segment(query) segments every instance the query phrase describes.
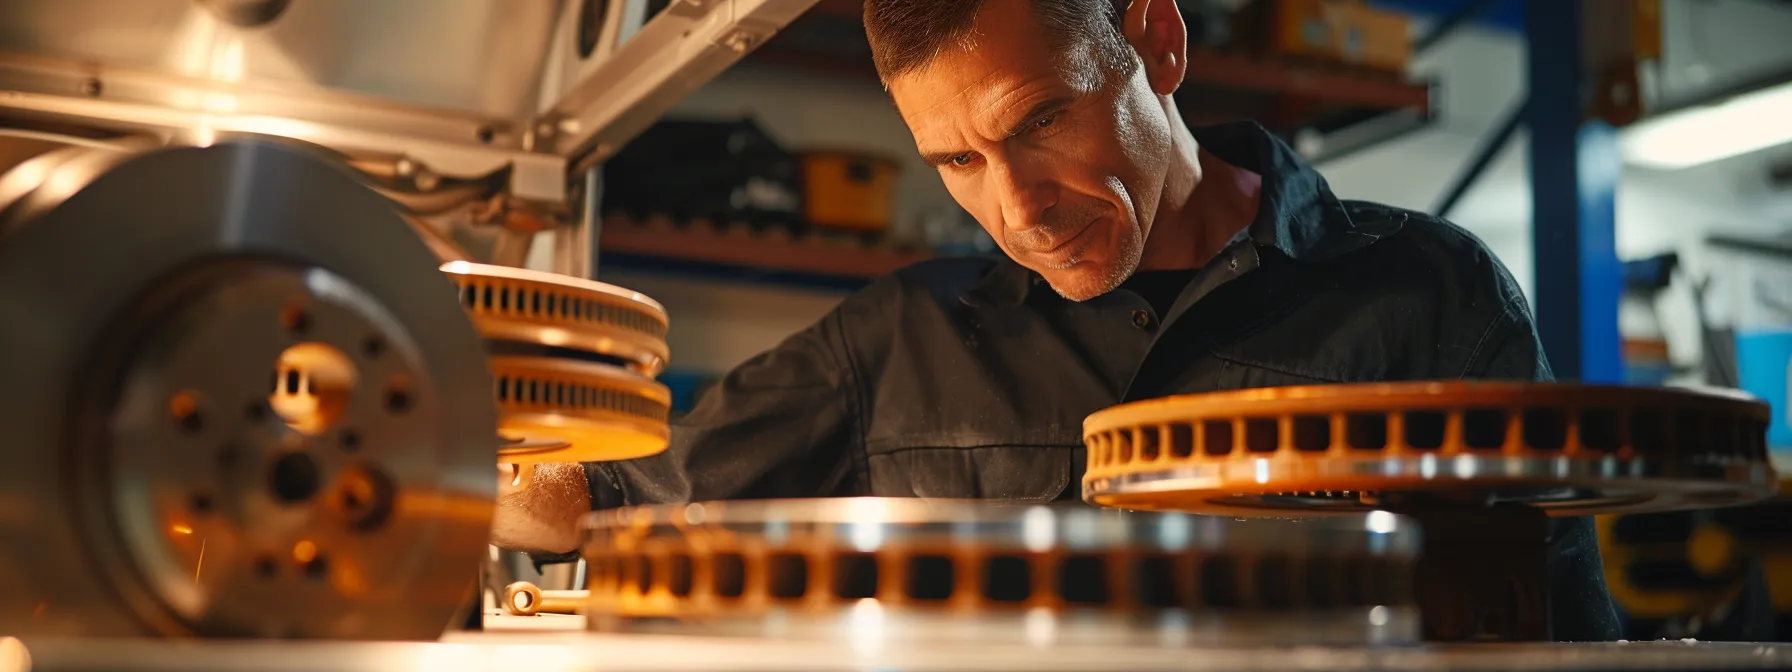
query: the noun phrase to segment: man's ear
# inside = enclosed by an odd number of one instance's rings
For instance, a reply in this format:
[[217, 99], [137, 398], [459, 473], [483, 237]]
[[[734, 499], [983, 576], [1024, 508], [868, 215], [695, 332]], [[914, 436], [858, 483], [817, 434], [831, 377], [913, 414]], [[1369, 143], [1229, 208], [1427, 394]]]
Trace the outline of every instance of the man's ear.
[[1175, 0], [1131, 0], [1125, 11], [1122, 23], [1122, 34], [1142, 60], [1148, 81], [1156, 94], [1164, 96], [1171, 95], [1180, 85], [1187, 70], [1187, 39], [1186, 26]]

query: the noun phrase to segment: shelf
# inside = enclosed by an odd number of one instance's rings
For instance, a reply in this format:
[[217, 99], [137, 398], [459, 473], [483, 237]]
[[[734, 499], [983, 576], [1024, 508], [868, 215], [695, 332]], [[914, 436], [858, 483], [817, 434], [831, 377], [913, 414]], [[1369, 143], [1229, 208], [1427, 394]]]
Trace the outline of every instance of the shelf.
[[1423, 108], [1430, 104], [1430, 88], [1429, 84], [1406, 82], [1390, 74], [1361, 72], [1342, 67], [1296, 64], [1191, 46], [1188, 53], [1188, 70], [1184, 80], [1185, 85], [1207, 86], [1318, 101], [1331, 106], [1380, 109]]
[[[1177, 97], [1190, 124], [1205, 124], [1244, 119], [1254, 120], [1283, 135], [1316, 128], [1323, 133], [1336, 133], [1339, 119], [1394, 117], [1430, 120], [1433, 82], [1404, 80], [1398, 73], [1381, 72], [1336, 64], [1298, 62], [1231, 52], [1197, 45], [1189, 48], [1187, 75]], [[792, 21], [774, 38], [746, 58], [752, 62], [813, 72], [869, 78], [876, 78], [863, 28], [860, 0], [817, 0], [811, 10]]]
[[664, 218], [641, 220], [619, 216], [606, 217], [600, 236], [599, 268], [619, 268], [844, 290], [853, 290], [880, 276], [931, 257], [927, 252], [866, 243], [854, 236], [826, 234], [794, 235], [784, 228], [755, 231], [745, 226], [718, 227], [701, 221], [678, 225]]

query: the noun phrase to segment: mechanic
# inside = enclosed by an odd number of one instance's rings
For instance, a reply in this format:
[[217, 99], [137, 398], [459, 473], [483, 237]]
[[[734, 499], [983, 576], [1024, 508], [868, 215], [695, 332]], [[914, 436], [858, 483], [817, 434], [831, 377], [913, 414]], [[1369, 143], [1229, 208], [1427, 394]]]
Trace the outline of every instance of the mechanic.
[[[864, 17], [878, 72], [927, 162], [1008, 257], [926, 260], [875, 281], [813, 325], [733, 370], [673, 425], [670, 449], [647, 459], [581, 465], [543, 465], [530, 486], [501, 495], [493, 542], [546, 558], [575, 549], [578, 517], [593, 508], [724, 499], [869, 495], [1032, 500], [1080, 499], [1084, 416], [1118, 403], [1168, 395], [1284, 385], [1451, 378], [1550, 379], [1525, 299], [1501, 262], [1473, 235], [1431, 215], [1340, 198], [1291, 148], [1252, 122], [1190, 128], [1172, 98], [1187, 68], [1187, 31], [1172, 0], [869, 0]], [[1619, 635], [1590, 518], [1559, 521], [1550, 543], [1551, 620], [1558, 640], [1610, 640]]]

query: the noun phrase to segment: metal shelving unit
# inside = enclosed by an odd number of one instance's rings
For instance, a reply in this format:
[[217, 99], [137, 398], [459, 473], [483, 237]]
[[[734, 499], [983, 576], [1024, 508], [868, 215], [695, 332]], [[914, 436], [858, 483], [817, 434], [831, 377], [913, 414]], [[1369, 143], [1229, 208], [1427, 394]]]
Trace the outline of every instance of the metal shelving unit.
[[[1339, 65], [1266, 58], [1194, 44], [1189, 48], [1187, 73], [1178, 97], [1187, 122], [1198, 124], [1245, 119], [1255, 120], [1291, 139], [1296, 133], [1318, 134], [1325, 148], [1314, 160], [1330, 159], [1426, 126], [1432, 120], [1435, 82], [1407, 80], [1396, 74]], [[809, 12], [791, 22], [779, 35], [747, 57], [747, 61], [814, 72], [869, 78], [876, 77], [862, 28], [861, 0], [819, 0]]]
[[614, 215], [604, 220], [600, 243], [600, 267], [663, 272], [727, 280], [740, 280], [835, 290], [853, 290], [875, 278], [932, 256], [923, 251], [909, 250], [882, 244], [868, 244], [855, 237], [824, 234], [796, 234], [782, 229], [754, 230], [746, 226], [718, 227], [701, 222], [678, 225], [663, 219], [638, 220]]

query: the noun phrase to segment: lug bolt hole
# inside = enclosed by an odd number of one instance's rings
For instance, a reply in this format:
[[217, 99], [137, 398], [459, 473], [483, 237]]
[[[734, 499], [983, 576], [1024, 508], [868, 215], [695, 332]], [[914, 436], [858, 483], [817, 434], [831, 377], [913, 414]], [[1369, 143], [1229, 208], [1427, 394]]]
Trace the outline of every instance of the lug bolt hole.
[[362, 342], [362, 349], [364, 354], [370, 358], [378, 358], [386, 351], [386, 344], [384, 339], [379, 336], [369, 336]]
[[293, 452], [282, 456], [275, 460], [269, 473], [269, 487], [276, 499], [283, 503], [294, 504], [308, 500], [316, 493], [320, 485], [319, 471], [315, 462], [310, 456], [300, 452]]
[[292, 550], [292, 557], [302, 573], [307, 579], [316, 580], [324, 578], [328, 575], [328, 561], [320, 551], [316, 543], [308, 539], [297, 541]]
[[339, 481], [335, 488], [335, 505], [351, 529], [364, 532], [380, 528], [388, 521], [392, 512], [396, 489], [390, 477], [377, 467], [363, 464], [350, 466], [342, 471]]
[[411, 409], [412, 401], [411, 396], [407, 391], [397, 388], [388, 391], [387, 398], [387, 407], [390, 412], [396, 414], [402, 414], [407, 412]]
[[286, 329], [296, 334], [305, 334], [311, 326], [311, 316], [300, 306], [288, 306], [281, 311], [280, 322]]
[[302, 568], [304, 574], [308, 579], [319, 580], [326, 578], [328, 574], [328, 563], [325, 557], [320, 555], [307, 562], [303, 563]]
[[200, 409], [197, 396], [191, 392], [180, 392], [170, 397], [169, 408], [170, 412], [177, 425], [186, 434], [196, 434], [202, 430], [204, 426], [203, 414]]

